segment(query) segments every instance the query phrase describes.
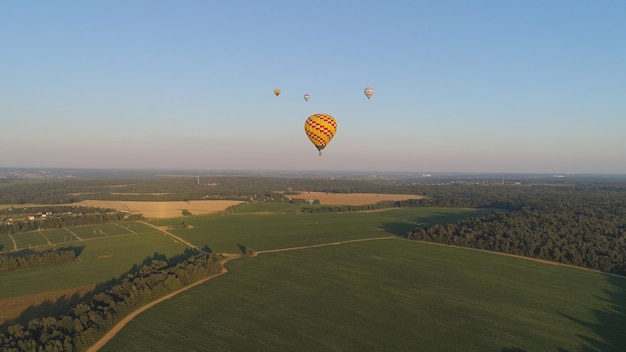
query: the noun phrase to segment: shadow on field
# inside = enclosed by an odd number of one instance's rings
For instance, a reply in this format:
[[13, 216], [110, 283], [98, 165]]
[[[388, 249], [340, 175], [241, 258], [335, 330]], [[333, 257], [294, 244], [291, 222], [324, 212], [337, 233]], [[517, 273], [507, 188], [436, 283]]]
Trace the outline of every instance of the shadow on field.
[[[0, 325], [0, 333], [6, 332], [8, 327], [17, 324], [27, 326], [29, 321], [37, 318], [50, 317], [57, 317], [67, 313], [74, 307], [83, 302], [87, 302], [93, 298], [97, 293], [104, 292], [120, 282], [129, 273], [126, 273], [117, 279], [111, 279], [103, 283], [97, 284], [93, 290], [82, 293], [76, 293], [69, 295], [65, 294], [57, 297], [49, 299], [39, 304], [31, 305], [26, 308], [18, 317], [6, 321]], [[137, 268], [136, 264], [133, 268]]]
[[4, 248], [4, 245], [0, 244], [0, 252], [2, 252]]
[[595, 322], [589, 322], [558, 312], [563, 316], [587, 328], [590, 336], [579, 335], [586, 343], [581, 346], [580, 350], [585, 351], [604, 351], [602, 352], [618, 351], [622, 352], [626, 350], [626, 278], [607, 276], [608, 280], [613, 286], [613, 288], [605, 291], [607, 298], [601, 298], [611, 305], [609, 309], [600, 309], [594, 310]]
[[526, 350], [516, 347], [512, 347], [510, 348], [504, 348], [500, 351], [503, 352], [527, 352]]
[[126, 272], [117, 277], [102, 283], [96, 284], [93, 290], [87, 292], [62, 295], [54, 298], [51, 298], [39, 304], [30, 305], [17, 317], [6, 321], [0, 325], [0, 333], [5, 333], [10, 326], [17, 324], [24, 326], [28, 326], [28, 322], [34, 319], [40, 319], [46, 317], [54, 317], [58, 319], [61, 316], [70, 313], [72, 309], [81, 303], [87, 303], [96, 295], [106, 291], [121, 283], [130, 275], [134, 275], [138, 273], [141, 266], [147, 265], [151, 265], [153, 261], [164, 261], [171, 265], [175, 265], [185, 261], [197, 253], [193, 250], [188, 248], [182, 253], [169, 258], [162, 254], [156, 252], [151, 256], [146, 257], [140, 265], [135, 264]]
[[437, 211], [425, 217], [416, 217], [412, 219], [405, 219], [404, 221], [400, 222], [385, 223], [380, 226], [381, 229], [398, 236], [407, 237], [408, 232], [415, 230], [417, 228], [427, 228], [436, 224], [442, 224], [455, 223], [461, 220], [476, 215], [474, 214], [452, 214], [445, 212], [438, 213]]
[[73, 251], [75, 255], [75, 258], [78, 258], [84, 249], [85, 247], [84, 245], [82, 246], [77, 246], [79, 247], [73, 246], [61, 247], [56, 250], [60, 252]]
[[379, 226], [381, 227], [379, 228], [394, 235], [402, 237], [406, 237], [409, 231], [413, 230], [420, 225], [419, 224], [410, 222], [406, 222], [396, 223], [385, 223]]

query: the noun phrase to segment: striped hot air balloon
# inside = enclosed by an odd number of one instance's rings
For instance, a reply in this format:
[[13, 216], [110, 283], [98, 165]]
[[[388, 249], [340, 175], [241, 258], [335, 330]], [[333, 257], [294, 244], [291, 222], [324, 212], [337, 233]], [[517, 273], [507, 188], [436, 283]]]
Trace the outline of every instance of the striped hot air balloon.
[[304, 99], [307, 103], [309, 101], [310, 97], [310, 96], [308, 93], [304, 95]]
[[335, 120], [331, 115], [325, 114], [313, 114], [307, 118], [304, 125], [305, 131], [307, 136], [318, 150], [321, 157], [322, 153], [322, 149], [324, 149], [334, 136], [337, 129], [337, 124]]
[[371, 98], [374, 92], [374, 89], [372, 87], [368, 87], [364, 89], [364, 94], [367, 96], [368, 100]]

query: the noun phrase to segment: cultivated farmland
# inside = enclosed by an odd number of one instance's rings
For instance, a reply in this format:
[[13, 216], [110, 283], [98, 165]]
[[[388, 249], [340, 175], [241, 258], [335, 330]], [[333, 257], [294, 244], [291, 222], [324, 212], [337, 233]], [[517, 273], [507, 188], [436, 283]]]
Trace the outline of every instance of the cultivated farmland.
[[[351, 207], [381, 201], [380, 195], [364, 202], [319, 200], [319, 205], [296, 199], [286, 203], [265, 189], [263, 198], [222, 189], [210, 196], [257, 200], [201, 215], [186, 203], [173, 205], [170, 215], [155, 215], [145, 222], [84, 222], [90, 225], [25, 232], [0, 234], [0, 251], [28, 248], [66, 247], [78, 253], [76, 262], [4, 272], [0, 281], [0, 311], [5, 322], [0, 321], [3, 332], [15, 322], [28, 326], [28, 319], [65, 313], [68, 309], [126, 277], [135, 276], [137, 266], [158, 259], [157, 268], [170, 258], [174, 263], [188, 246], [236, 257], [245, 252], [252, 256], [236, 258], [225, 265], [229, 272], [148, 310], [106, 346], [104, 350], [149, 350], [160, 349], [193, 350], [331, 350], [354, 351], [368, 350], [491, 351], [620, 351], [626, 340], [619, 327], [626, 325], [624, 279], [562, 266], [554, 266], [480, 251], [409, 241], [402, 238], [417, 227], [426, 229], [420, 233], [440, 235], [444, 241], [464, 234], [465, 243], [480, 248], [496, 239], [505, 245], [512, 234], [524, 239], [511, 249], [574, 256], [584, 250], [602, 261], [618, 259], [623, 251], [602, 252], [605, 243], [618, 243], [623, 233], [618, 208], [620, 198], [611, 187], [581, 192], [578, 188], [512, 187], [479, 185], [431, 186], [427, 192], [412, 188], [405, 193], [429, 194], [423, 201], [405, 203], [413, 208]], [[570, 229], [584, 230], [584, 244], [564, 240], [543, 223], [524, 217], [504, 227], [482, 209], [497, 207], [496, 215], [522, 214], [520, 208], [548, 214], [556, 209], [552, 219], [569, 219], [568, 214], [587, 214], [586, 210], [570, 206], [589, 196], [598, 221], [566, 222]], [[600, 228], [607, 232], [592, 245], [587, 239]], [[206, 185], [197, 185], [196, 195], [204, 199]], [[456, 222], [455, 228], [436, 225]], [[466, 222], [458, 222], [465, 217], [477, 217]], [[20, 332], [11, 327], [12, 338]], [[18, 256], [19, 251], [2, 254]]]
[[158, 347], [165, 350], [258, 351], [414, 351], [568, 351], [587, 350], [620, 351], [625, 339], [623, 333], [624, 317], [615, 311], [626, 297], [626, 280], [566, 267], [548, 265], [494, 254], [395, 239], [390, 239], [266, 254], [228, 262], [228, 275], [219, 277], [169, 300], [140, 315], [105, 346], [101, 351], [151, 351]]

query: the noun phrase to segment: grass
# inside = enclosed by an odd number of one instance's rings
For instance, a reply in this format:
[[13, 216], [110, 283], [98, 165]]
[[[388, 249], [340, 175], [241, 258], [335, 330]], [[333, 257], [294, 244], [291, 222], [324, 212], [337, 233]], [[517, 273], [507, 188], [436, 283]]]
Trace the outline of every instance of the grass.
[[17, 247], [21, 249], [24, 248], [30, 248], [32, 247], [48, 245], [48, 242], [39, 230], [31, 232], [17, 233], [12, 235], [15, 240]]
[[566, 267], [549, 265], [494, 254], [395, 239], [314, 248], [288, 252], [262, 254], [256, 257], [237, 259], [226, 264], [230, 272], [171, 299], [140, 315], [100, 351], [203, 350], [222, 351], [414, 351], [571, 351], [588, 350], [619, 351], [626, 343], [623, 328], [626, 324], [626, 280]]
[[8, 234], [4, 233], [0, 234], [0, 252], [13, 250], [14, 246], [12, 241]]
[[127, 235], [132, 234], [132, 233], [129, 228], [125, 227], [124, 224], [120, 225], [111, 223], [106, 223], [108, 224], [103, 224], [97, 225], [98, 230], [107, 235], [117, 236], [122, 235]]
[[96, 240], [64, 242], [63, 246], [82, 247], [82, 251], [77, 261], [71, 264], [50, 266], [18, 271], [2, 273], [0, 283], [0, 300], [41, 292], [60, 290], [87, 285], [96, 285], [118, 277], [129, 271], [132, 266], [141, 264], [146, 258], [151, 257], [156, 253], [170, 257], [183, 252], [186, 247], [153, 229], [151, 231], [120, 237], [113, 237], [103, 236]]
[[75, 237], [69, 232], [65, 229], [52, 229], [50, 230], [45, 230], [41, 232], [51, 243], [56, 244], [75, 240]]

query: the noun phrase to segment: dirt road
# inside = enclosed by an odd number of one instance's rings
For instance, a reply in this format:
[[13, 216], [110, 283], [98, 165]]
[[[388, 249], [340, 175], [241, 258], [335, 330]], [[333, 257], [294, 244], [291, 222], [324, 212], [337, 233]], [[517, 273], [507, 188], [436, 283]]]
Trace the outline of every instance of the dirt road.
[[[195, 283], [173, 292], [167, 295], [141, 307], [127, 316], [106, 333], [98, 342], [90, 347], [87, 351], [92, 352], [98, 351], [101, 348], [132, 320], [140, 314], [156, 305], [205, 282], [228, 272], [228, 270], [223, 266], [221, 272], [210, 276]], [[240, 256], [231, 256], [222, 261], [222, 265], [224, 265], [226, 262]]]

